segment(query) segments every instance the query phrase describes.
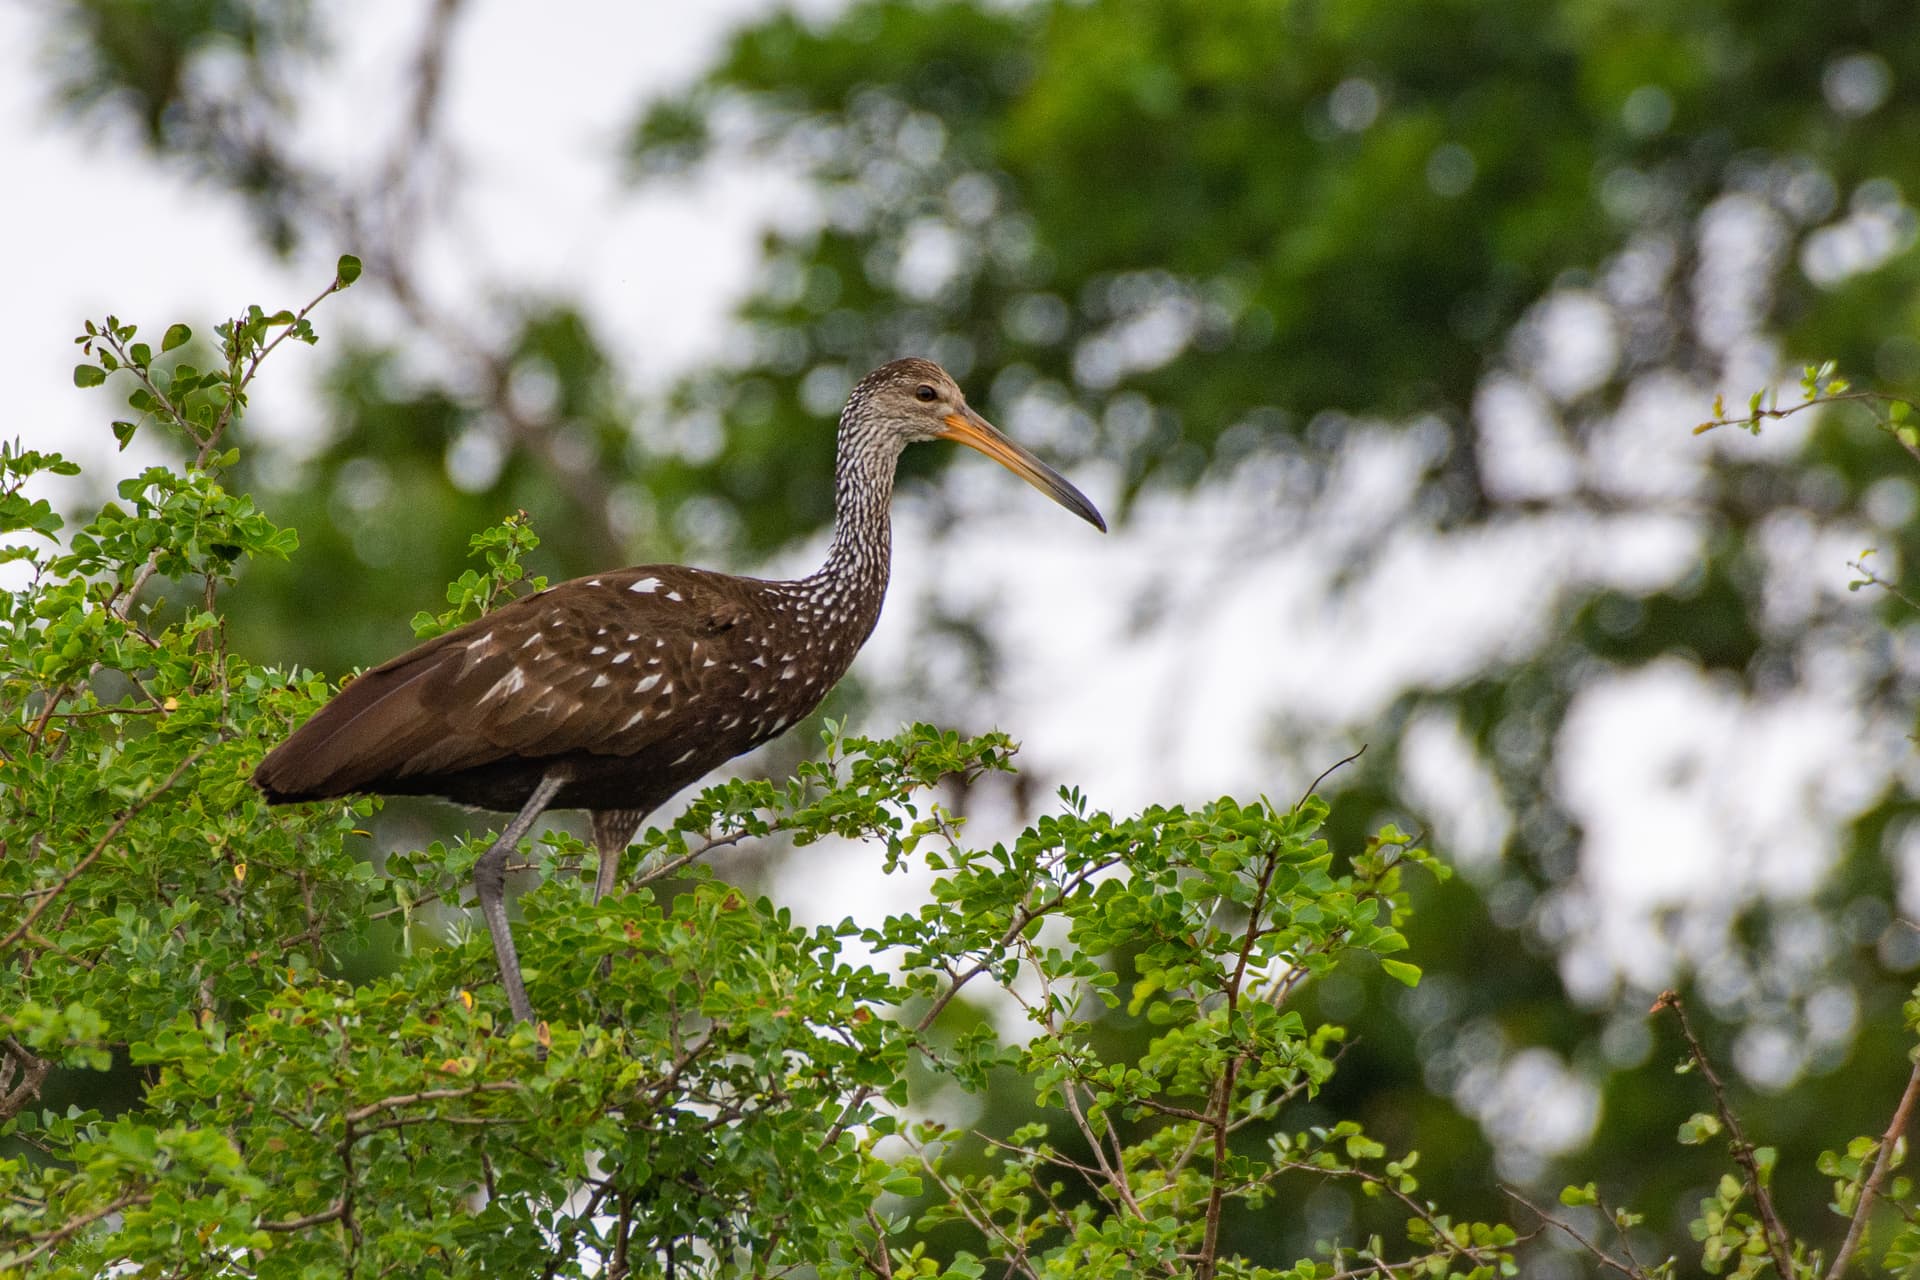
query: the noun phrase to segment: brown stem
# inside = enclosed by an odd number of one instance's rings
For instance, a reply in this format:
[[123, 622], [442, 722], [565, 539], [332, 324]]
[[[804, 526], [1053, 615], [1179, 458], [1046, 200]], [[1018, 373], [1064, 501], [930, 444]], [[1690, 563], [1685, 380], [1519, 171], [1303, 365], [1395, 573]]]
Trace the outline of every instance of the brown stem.
[[1882, 578], [1866, 566], [1862, 560], [1853, 560], [1848, 562], [1848, 567], [1859, 573], [1864, 581], [1880, 588], [1896, 598], [1913, 610], [1920, 613], [1920, 602], [1899, 589], [1897, 585]]
[[11, 1118], [38, 1096], [40, 1087], [51, 1066], [50, 1061], [32, 1053], [15, 1038], [9, 1035], [0, 1045], [5, 1057], [4, 1064], [0, 1064], [0, 1088], [5, 1090], [4, 1098], [0, 1098], [0, 1120]]
[[26, 935], [47, 907], [96, 861], [112, 842], [138, 814], [171, 788], [200, 757], [201, 752], [195, 752], [182, 760], [162, 783], [123, 812], [100, 838], [96, 845], [71, 868], [28, 912], [22, 921], [5, 937], [0, 939], [0, 952], [8, 949]]
[[23, 1271], [28, 1263], [51, 1250], [58, 1244], [96, 1222], [126, 1208], [151, 1203], [152, 1193], [140, 1192], [127, 1194], [64, 1223], [60, 1227], [28, 1238], [39, 1241], [35, 1247], [25, 1253], [0, 1258], [0, 1268], [8, 1272]]
[[263, 1221], [256, 1223], [256, 1228], [263, 1231], [279, 1233], [294, 1232], [342, 1218], [346, 1211], [346, 1201], [337, 1200], [326, 1209], [296, 1218], [277, 1221]]
[[1689, 1054], [1709, 1086], [1717, 1113], [1728, 1134], [1731, 1153], [1742, 1169], [1749, 1189], [1754, 1198], [1764, 1239], [1781, 1280], [1793, 1280], [1794, 1275], [1789, 1248], [1790, 1236], [1781, 1220], [1759, 1169], [1753, 1144], [1748, 1141], [1728, 1101], [1724, 1084], [1713, 1068], [1691, 1025], [1678, 992], [1669, 990], [1662, 993], [1652, 1007], [1652, 1012], [1673, 1011], [1689, 1049]]
[[1575, 1241], [1604, 1267], [1637, 1280], [1646, 1280], [1646, 1273], [1638, 1266], [1620, 1262], [1567, 1222], [1550, 1214], [1511, 1187], [1503, 1184], [1500, 1189], [1504, 1194], [1529, 1210], [1543, 1223], [1560, 1231]]
[[1840, 1280], [1863, 1236], [1868, 1213], [1891, 1166], [1893, 1151], [1907, 1128], [1916, 1100], [1920, 1095], [1920, 1063], [1916, 1063], [1887, 1128], [1880, 1141], [1873, 1168], [1862, 1190], [1845, 1237], [1827, 1274], [1826, 1280]]
[[1864, 390], [1832, 394], [1818, 394], [1802, 403], [1784, 408], [1773, 407], [1757, 409], [1746, 415], [1721, 417], [1701, 423], [1692, 430], [1696, 436], [1721, 426], [1734, 425], [1750, 426], [1762, 419], [1780, 420], [1799, 414], [1809, 409], [1835, 403], [1871, 401], [1890, 404], [1913, 403], [1902, 398], [1875, 391]]
[[429, 1089], [401, 1095], [394, 1095], [357, 1108], [347, 1113], [346, 1118], [349, 1125], [356, 1125], [380, 1112], [427, 1101], [470, 1097], [482, 1093], [520, 1091], [526, 1087], [517, 1081], [480, 1082], [463, 1088]]

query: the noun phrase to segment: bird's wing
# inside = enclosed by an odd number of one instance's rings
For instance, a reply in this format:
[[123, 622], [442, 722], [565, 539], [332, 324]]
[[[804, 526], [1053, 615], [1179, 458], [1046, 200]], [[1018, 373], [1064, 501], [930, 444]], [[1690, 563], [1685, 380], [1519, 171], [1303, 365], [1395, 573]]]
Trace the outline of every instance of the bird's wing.
[[378, 789], [381, 782], [459, 772], [509, 759], [536, 759], [576, 751], [632, 755], [685, 725], [677, 709], [718, 692], [720, 667], [703, 651], [732, 626], [730, 612], [745, 616], [719, 576], [675, 567], [645, 566], [574, 580], [521, 599], [363, 673], [264, 760], [255, 778], [270, 795], [290, 799]]
[[724, 668], [714, 660], [715, 645], [747, 615], [727, 587], [743, 580], [676, 567], [647, 566], [575, 580], [544, 609], [530, 609], [474, 633], [461, 672], [444, 686], [451, 727], [483, 739], [501, 753], [536, 757], [572, 751], [630, 755], [688, 726], [687, 707], [712, 701], [725, 684]]

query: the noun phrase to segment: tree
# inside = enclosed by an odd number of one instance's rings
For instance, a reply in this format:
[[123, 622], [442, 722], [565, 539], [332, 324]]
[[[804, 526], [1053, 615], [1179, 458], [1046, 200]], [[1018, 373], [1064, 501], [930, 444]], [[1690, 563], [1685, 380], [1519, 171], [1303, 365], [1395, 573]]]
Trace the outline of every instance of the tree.
[[[1739, 402], [1776, 375], [1776, 350], [1825, 359], [1898, 394], [1912, 381], [1914, 115], [1915, 27], [1902, 10], [1706, 2], [1661, 6], [1147, 4], [1107, 2], [1014, 9], [867, 2], [819, 23], [777, 16], [742, 33], [704, 82], [635, 122], [633, 166], [656, 182], [735, 145], [744, 119], [755, 158], [797, 164], [828, 215], [815, 233], [771, 238], [764, 285], [744, 313], [758, 341], [749, 366], [695, 379], [628, 431], [606, 342], [559, 298], [493, 344], [409, 289], [419, 176], [435, 174], [435, 101], [460, 6], [439, 6], [422, 42], [420, 89], [394, 155], [364, 167], [379, 183], [345, 181], [300, 152], [270, 70], [284, 60], [324, 57], [299, 9], [192, 5], [142, 26], [120, 6], [63, 7], [86, 55], [69, 63], [74, 99], [111, 113], [133, 103], [156, 148], [248, 200], [275, 242], [368, 231], [370, 280], [411, 310], [411, 341], [441, 343], [485, 405], [430, 387], [395, 394], [378, 374], [394, 354], [362, 349], [335, 366], [343, 435], [312, 467], [311, 499], [273, 498], [315, 551], [278, 576], [256, 572], [233, 624], [244, 649], [341, 668], [391, 647], [365, 636], [296, 636], [298, 609], [356, 563], [355, 533], [323, 508], [377, 469], [442, 552], [514, 506], [537, 512], [559, 566], [583, 570], [623, 539], [605, 513], [624, 504], [649, 557], [713, 551], [745, 561], [818, 525], [827, 450], [796, 450], [800, 425], [875, 354], [925, 344], [989, 390], [989, 411], [1015, 429], [1063, 415], [1144, 501], [1258, 485], [1234, 547], [1260, 565], [1305, 542], [1323, 563], [1264, 617], [1272, 625], [1393, 586], [1396, 553], [1462, 564], [1492, 548], [1504, 566], [1467, 613], [1525, 600], [1472, 662], [1406, 669], [1356, 723], [1312, 723], [1275, 698], [1276, 757], [1310, 774], [1358, 736], [1372, 747], [1341, 776], [1331, 834], [1350, 848], [1379, 814], [1445, 808], [1418, 780], [1421, 743], [1454, 741], [1493, 799], [1496, 860], [1431, 891], [1411, 934], [1430, 978], [1418, 1000], [1373, 979], [1306, 993], [1360, 1033], [1322, 1098], [1386, 1137], [1453, 1151], [1439, 1198], [1493, 1218], [1492, 1145], [1542, 1158], [1475, 1109], [1464, 1083], [1544, 1049], [1598, 1092], [1603, 1118], [1580, 1165], [1617, 1201], [1639, 1201], [1676, 1252], [1708, 1164], [1646, 1157], [1690, 1111], [1666, 1070], [1681, 1045], [1646, 1035], [1639, 1012], [1656, 993], [1591, 962], [1604, 887], [1581, 879], [1597, 813], [1568, 793], [1566, 741], [1601, 694], [1677, 681], [1748, 718], [1827, 698], [1871, 745], [1833, 769], [1779, 779], [1732, 751], [1657, 760], [1635, 801], [1718, 785], [1727, 809], [1707, 835], [1752, 863], [1799, 844], [1832, 864], [1807, 887], [1734, 880], [1641, 933], [1642, 950], [1687, 979], [1705, 1049], [1718, 1061], [1768, 1062], [1745, 1080], [1775, 1090], [1797, 1072], [1826, 1082], [1818, 1108], [1764, 1092], [1741, 1109], [1779, 1150], [1785, 1215], [1806, 1222], [1826, 1200], [1818, 1112], [1846, 1133], [1879, 1132], [1908, 1067], [1899, 1011], [1915, 955], [1897, 906], [1912, 803], [1899, 776], [1914, 692], [1900, 605], [1871, 615], [1840, 590], [1843, 557], [1875, 544], [1894, 584], [1914, 552], [1911, 487], [1897, 440], [1837, 411], [1788, 448], [1684, 438], [1718, 390]], [[489, 408], [506, 424], [499, 481], [471, 499], [446, 496], [445, 456]], [[425, 557], [379, 575], [365, 616], [404, 617], [459, 566]], [[987, 687], [1000, 658], [991, 623], [950, 607], [924, 634], [965, 651]], [[616, 492], [569, 493], [546, 461], [564, 436], [595, 477], [638, 458]], [[1356, 516], [1339, 503], [1346, 478], [1385, 457], [1405, 484]], [[1617, 550], [1656, 535], [1681, 548], [1657, 570], [1625, 573]], [[529, 371], [553, 382], [552, 408], [521, 416], [507, 389]], [[246, 77], [184, 74], [233, 39], [246, 51]], [[1818, 805], [1763, 807], [1789, 784]], [[1655, 762], [1653, 730], [1621, 749]]]
[[[157, 354], [117, 317], [86, 325], [77, 385], [131, 384], [119, 439], [157, 431], [186, 446], [190, 462], [146, 470], [78, 531], [21, 490], [34, 474], [76, 470], [58, 455], [0, 450], [0, 527], [31, 580], [0, 598], [0, 829], [9, 833], [0, 894], [12, 906], [0, 953], [17, 998], [0, 1018], [4, 1128], [24, 1153], [0, 1162], [0, 1270], [26, 1275], [326, 1276], [434, 1271], [456, 1274], [983, 1275], [1270, 1276], [1513, 1274], [1518, 1245], [1556, 1230], [1632, 1280], [1672, 1276], [1634, 1257], [1632, 1212], [1614, 1210], [1620, 1256], [1515, 1192], [1534, 1226], [1458, 1219], [1422, 1193], [1419, 1151], [1391, 1151], [1348, 1115], [1313, 1122], [1348, 1036], [1296, 1007], [1309, 985], [1356, 966], [1416, 988], [1422, 971], [1406, 959], [1411, 873], [1447, 878], [1447, 868], [1394, 827], [1336, 855], [1321, 800], [1220, 802], [1115, 819], [1074, 790], [1012, 842], [981, 847], [929, 792], [945, 779], [1011, 769], [1012, 741], [914, 727], [887, 741], [825, 735], [826, 754], [784, 785], [740, 779], [710, 788], [644, 849], [683, 884], [590, 900], [582, 842], [551, 833], [529, 855], [540, 884], [522, 897], [524, 971], [551, 1023], [503, 1019], [488, 948], [450, 907], [490, 837], [367, 859], [350, 838], [374, 799], [270, 811], [246, 779], [261, 751], [331, 693], [324, 678], [256, 666], [227, 645], [219, 593], [247, 559], [293, 554], [297, 541], [224, 480], [239, 457], [226, 438], [265, 359], [288, 340], [318, 341], [308, 314], [360, 274], [354, 258], [300, 312], [251, 309], [218, 329], [220, 360], [204, 371], [189, 363], [190, 326], [169, 326]], [[774, 834], [864, 841], [887, 873], [915, 864], [935, 873], [929, 900], [915, 911], [812, 928], [714, 877], [707, 854]], [[1713, 1099], [1678, 1135], [1696, 1145], [1727, 1131], [1732, 1166], [1691, 1223], [1708, 1270], [1817, 1276], [1824, 1253], [1786, 1228], [1770, 1191], [1779, 1153], [1749, 1141], [1676, 995], [1664, 995]], [[1886, 1179], [1920, 1083], [1918, 1066], [1887, 1132], [1821, 1156], [1846, 1228], [1829, 1275], [1843, 1275], [1877, 1203], [1910, 1215], [1878, 1248], [1890, 1270], [1920, 1255], [1911, 1185]], [[1397, 1225], [1393, 1236], [1318, 1239], [1298, 1262], [1258, 1216], [1277, 1196], [1314, 1184], [1354, 1186]], [[534, 538], [520, 520], [473, 539], [489, 570], [457, 584], [450, 623], [510, 593]], [[123, 1052], [138, 1078], [118, 1112], [39, 1107], [50, 1068], [105, 1072]], [[391, 973], [356, 983], [339, 972], [381, 919], [398, 919], [408, 941]], [[941, 1093], [998, 1102], [983, 1127], [928, 1118]], [[984, 986], [1023, 1017], [1011, 1034], [965, 1002]], [[1570, 1210], [1602, 1205], [1592, 1182], [1561, 1193]], [[1010, 1105], [1032, 1118], [1002, 1135]]]
[[[308, 313], [360, 273], [353, 258], [301, 312], [251, 310], [218, 330], [221, 360], [205, 372], [188, 363], [189, 326], [170, 326], [157, 354], [117, 317], [86, 326], [76, 384], [132, 383], [118, 437], [161, 431], [191, 451], [184, 468], [151, 467], [78, 531], [21, 489], [34, 474], [76, 470], [59, 456], [6, 450], [1, 531], [35, 536], [9, 552], [33, 577], [4, 598], [4, 807], [7, 976], [5, 1133], [25, 1151], [1, 1163], [0, 1270], [91, 1276], [121, 1267], [184, 1275], [781, 1273], [982, 1274], [965, 1250], [938, 1268], [917, 1228], [950, 1221], [974, 1228], [974, 1249], [1029, 1267], [1071, 1258], [1114, 1275], [1218, 1269], [1226, 1205], [1259, 1205], [1286, 1170], [1328, 1169], [1397, 1190], [1428, 1233], [1415, 1257], [1485, 1266], [1512, 1240], [1505, 1228], [1475, 1227], [1455, 1241], [1400, 1168], [1350, 1124], [1288, 1138], [1271, 1168], [1257, 1172], [1229, 1143], [1329, 1077], [1338, 1029], [1308, 1026], [1286, 1001], [1312, 975], [1369, 954], [1406, 982], [1403, 867], [1434, 868], [1427, 854], [1391, 828], [1336, 868], [1318, 801], [1164, 809], [1116, 820], [1076, 796], [1010, 846], [971, 847], [957, 818], [924, 795], [944, 778], [1010, 768], [1012, 742], [914, 728], [887, 742], [826, 736], [828, 753], [785, 786], [740, 780], [710, 789], [647, 849], [690, 877], [676, 894], [625, 893], [583, 911], [579, 840], [550, 835], [531, 858], [542, 885], [522, 898], [527, 975], [556, 1021], [515, 1025], [500, 1012], [485, 947], [461, 927], [447, 946], [432, 938], [484, 841], [390, 853], [378, 871], [350, 837], [372, 799], [272, 811], [247, 782], [252, 760], [330, 693], [323, 678], [257, 666], [228, 647], [219, 591], [248, 559], [291, 555], [298, 539], [227, 487], [238, 453], [226, 440], [263, 360], [288, 339], [317, 341]], [[938, 872], [933, 901], [917, 912], [814, 929], [714, 878], [704, 854], [774, 833], [865, 840], [889, 871], [914, 862]], [[909, 1080], [980, 1094], [1008, 1072], [1032, 1083], [1035, 1114], [999, 1173], [956, 1169], [944, 1125], [909, 1121]], [[119, 1114], [38, 1106], [49, 1067], [103, 1072], [124, 1052], [138, 1079]], [[464, 613], [510, 591], [532, 536], [518, 523], [474, 540], [490, 570], [459, 585]], [[409, 941], [392, 973], [357, 985], [337, 975], [379, 921], [397, 919]], [[1035, 1025], [1011, 1040], [955, 1002], [973, 984], [998, 984]], [[1158, 1028], [1151, 1058], [1103, 1063], [1096, 1030], [1124, 1002], [1126, 1019]], [[1057, 1180], [1061, 1169], [1083, 1171], [1123, 1212]], [[1133, 951], [1126, 978], [1098, 959], [1120, 945]], [[858, 942], [898, 972], [842, 958]]]

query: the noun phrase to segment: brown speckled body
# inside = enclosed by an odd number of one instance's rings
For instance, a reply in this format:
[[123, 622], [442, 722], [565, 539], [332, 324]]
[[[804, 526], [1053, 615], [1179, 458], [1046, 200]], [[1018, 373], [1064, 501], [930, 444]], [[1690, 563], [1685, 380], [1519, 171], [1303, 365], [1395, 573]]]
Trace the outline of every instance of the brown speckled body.
[[716, 766], [779, 734], [812, 711], [846, 671], [877, 619], [885, 587], [884, 572], [830, 597], [809, 590], [810, 581], [773, 582], [656, 564], [597, 574], [530, 595], [362, 674], [262, 765], [258, 781], [272, 800], [308, 799], [359, 792], [435, 795], [486, 809], [516, 811], [549, 772], [566, 775], [551, 807], [648, 811]]

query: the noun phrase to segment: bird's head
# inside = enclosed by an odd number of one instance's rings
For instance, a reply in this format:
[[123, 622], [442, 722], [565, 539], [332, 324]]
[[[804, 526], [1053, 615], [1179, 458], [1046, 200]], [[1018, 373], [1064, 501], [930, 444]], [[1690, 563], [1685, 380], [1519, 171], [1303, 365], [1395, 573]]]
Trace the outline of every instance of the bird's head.
[[955, 380], [935, 362], [920, 358], [906, 358], [883, 365], [862, 379], [849, 396], [848, 416], [865, 419], [896, 435], [900, 444], [946, 439], [966, 445], [1001, 463], [1069, 510], [1105, 532], [1106, 526], [1098, 510], [1078, 489], [1027, 450], [1009, 439], [970, 407]]

